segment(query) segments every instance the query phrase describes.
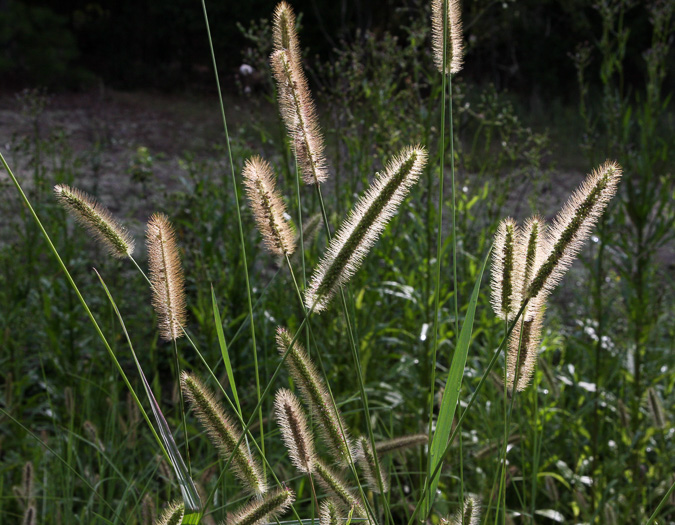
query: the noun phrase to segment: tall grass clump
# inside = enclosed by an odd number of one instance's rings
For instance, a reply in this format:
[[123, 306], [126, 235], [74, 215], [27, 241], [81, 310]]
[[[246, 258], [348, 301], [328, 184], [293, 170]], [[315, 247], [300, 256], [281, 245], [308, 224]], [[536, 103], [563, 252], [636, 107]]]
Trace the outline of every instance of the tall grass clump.
[[[628, 211], [629, 221], [641, 225], [631, 178], [637, 163], [588, 161], [594, 168], [551, 219], [541, 210], [524, 220], [499, 186], [478, 183], [488, 165], [470, 173], [481, 155], [514, 156], [502, 135], [511, 110], [499, 113], [494, 99], [471, 111], [461, 73], [471, 59], [471, 37], [465, 45], [459, 1], [435, 0], [423, 11], [432, 17], [407, 28], [406, 52], [384, 82], [354, 100], [361, 105], [331, 121], [331, 93], [309, 90], [316, 64], [304, 64], [299, 35], [301, 18], [286, 1], [278, 4], [264, 28], [264, 62], [270, 64], [279, 111], [278, 136], [258, 142], [230, 136], [220, 95], [230, 178], [201, 172], [185, 158], [181, 192], [163, 203], [176, 213], [121, 212], [119, 221], [92, 196], [71, 186], [76, 172], [56, 178], [53, 200], [35, 208], [3, 156], [1, 161], [21, 200], [27, 259], [42, 270], [37, 293], [27, 298], [46, 334], [0, 333], [11, 350], [0, 396], [0, 421], [22, 435], [6, 450], [11, 465], [0, 468], [0, 487], [12, 486], [11, 495], [0, 497], [0, 522], [167, 524], [369, 523], [382, 525], [571, 522], [653, 522], [672, 518], [673, 481], [668, 453], [672, 448], [672, 378], [665, 369], [647, 387], [638, 358], [629, 374], [615, 348], [616, 366], [602, 371], [621, 384], [621, 393], [602, 389], [585, 375], [591, 368], [568, 342], [593, 330], [560, 326], [578, 321], [571, 270], [587, 245], [613, 247], [611, 229], [622, 222], [613, 211]], [[60, 205], [112, 256], [86, 277], [85, 237], [70, 232]], [[373, 99], [406, 91], [420, 121], [392, 117], [393, 101], [378, 114], [364, 109]], [[623, 428], [613, 445], [596, 444], [583, 422], [588, 413], [600, 415], [599, 430], [621, 420]], [[66, 280], [55, 279], [41, 252], [32, 252], [40, 234]], [[147, 216], [145, 254], [134, 260], [134, 234]], [[377, 51], [370, 67], [383, 74], [383, 47], [364, 35], [363, 47]], [[649, 331], [633, 311], [635, 358]], [[364, 78], [350, 69], [341, 81], [347, 98]], [[609, 464], [604, 493], [595, 486], [603, 460]], [[622, 395], [642, 385], [636, 405], [626, 408]], [[91, 327], [115, 368], [101, 364]], [[359, 56], [346, 42], [337, 62]], [[22, 336], [39, 350], [32, 356], [17, 342]], [[351, 128], [342, 125], [361, 110], [362, 123]], [[596, 306], [603, 306], [604, 285], [597, 285]], [[201, 4], [211, 45], [207, 3]], [[71, 353], [62, 351], [62, 338], [71, 341]], [[482, 275], [490, 265], [490, 282], [486, 288]], [[486, 118], [488, 105], [501, 116]], [[462, 134], [475, 125], [473, 141]], [[210, 45], [217, 83], [217, 59]], [[243, 191], [250, 207], [239, 205]], [[646, 484], [637, 496], [628, 490]], [[597, 310], [607, 329], [606, 311]]]

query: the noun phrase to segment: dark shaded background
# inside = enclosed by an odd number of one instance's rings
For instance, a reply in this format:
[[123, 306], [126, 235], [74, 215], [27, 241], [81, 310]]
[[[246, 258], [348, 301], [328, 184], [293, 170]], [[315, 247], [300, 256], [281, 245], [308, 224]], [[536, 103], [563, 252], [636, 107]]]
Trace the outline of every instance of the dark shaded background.
[[[16, 88], [37, 84], [53, 89], [83, 90], [100, 83], [119, 89], [151, 88], [165, 91], [214, 89], [201, 1], [197, 0], [121, 0], [117, 1], [67, 0], [47, 2], [35, 0], [0, 0], [0, 82], [6, 87]], [[527, 96], [535, 94], [568, 99], [577, 93], [575, 70], [569, 56], [579, 42], [598, 40], [603, 27], [592, 0], [529, 0], [502, 2], [478, 0], [462, 2], [470, 60], [466, 60], [465, 76]], [[293, 0], [292, 4], [303, 16], [302, 44], [311, 50], [312, 59], [328, 60], [341, 39], [351, 41], [358, 37], [358, 30], [383, 34], [386, 30], [405, 39], [402, 29], [412, 18], [428, 16], [428, 3], [407, 0], [362, 1]], [[207, 1], [216, 52], [224, 77], [231, 76], [241, 62], [242, 50], [249, 44], [238, 27], [271, 15], [275, 2], [268, 0], [234, 1]], [[626, 22], [630, 27], [625, 80], [627, 88], [644, 79], [644, 61], [641, 54], [650, 45], [651, 29], [643, 2], [633, 2]], [[672, 90], [672, 72], [664, 87]]]

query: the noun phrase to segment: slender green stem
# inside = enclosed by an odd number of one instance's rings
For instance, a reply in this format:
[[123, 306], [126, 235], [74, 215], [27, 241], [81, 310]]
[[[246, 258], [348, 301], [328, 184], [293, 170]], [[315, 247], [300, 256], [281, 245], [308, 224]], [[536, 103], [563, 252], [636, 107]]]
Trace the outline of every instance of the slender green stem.
[[654, 511], [645, 525], [650, 525], [654, 524], [657, 517], [662, 508], [664, 507], [675, 490], [675, 482], [673, 482], [669, 489], [664, 496]]
[[[202, 4], [215, 78], [225, 134], [231, 174], [235, 207], [237, 215], [242, 261], [244, 271], [249, 314], [251, 318], [250, 329], [251, 327], [251, 339], [254, 363], [256, 386], [256, 391], [258, 402], [261, 398], [260, 383], [256, 339], [253, 313], [252, 294], [249, 279], [244, 235], [238, 196], [238, 189], [234, 167], [222, 93], [219, 80], [217, 64], [210, 29], [205, 0], [202, 0]], [[265, 449], [264, 434], [263, 415], [262, 406], [259, 406], [258, 412], [260, 431], [260, 437], [263, 453]]]

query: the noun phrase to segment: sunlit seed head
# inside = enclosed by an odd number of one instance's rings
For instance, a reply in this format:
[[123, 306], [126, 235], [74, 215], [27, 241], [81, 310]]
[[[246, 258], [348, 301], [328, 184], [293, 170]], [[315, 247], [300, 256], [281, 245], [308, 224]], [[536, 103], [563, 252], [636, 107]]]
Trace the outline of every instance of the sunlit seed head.
[[535, 371], [539, 349], [541, 341], [542, 325], [545, 307], [540, 305], [533, 312], [532, 318], [528, 320], [521, 318], [516, 324], [509, 338], [507, 354], [507, 387], [511, 390], [523, 391], [530, 382]]
[[522, 276], [521, 272], [522, 266], [516, 256], [516, 240], [519, 234], [517, 225], [513, 219], [507, 218], [500, 222], [495, 238], [492, 256], [491, 281], [492, 305], [497, 316], [502, 319], [513, 318], [520, 307], [520, 292]]
[[290, 390], [280, 388], [275, 397], [275, 415], [282, 435], [282, 439], [288, 451], [292, 462], [302, 473], [312, 473], [314, 465], [315, 457], [313, 438], [304, 413], [297, 398]]
[[155, 525], [181, 525], [184, 515], [184, 506], [183, 502], [176, 501], [168, 505], [162, 514], [155, 523]]
[[258, 525], [264, 523], [270, 523], [275, 521], [276, 517], [284, 513], [293, 503], [295, 499], [294, 493], [288, 489], [281, 489], [269, 493], [260, 498], [249, 503], [239, 510], [228, 515], [226, 522], [229, 525]]
[[[462, 26], [460, 5], [459, 0], [432, 0], [432, 39], [435, 65], [442, 74], [456, 74], [462, 69], [463, 55]], [[447, 27], [447, 36], [444, 56], [444, 26]]]

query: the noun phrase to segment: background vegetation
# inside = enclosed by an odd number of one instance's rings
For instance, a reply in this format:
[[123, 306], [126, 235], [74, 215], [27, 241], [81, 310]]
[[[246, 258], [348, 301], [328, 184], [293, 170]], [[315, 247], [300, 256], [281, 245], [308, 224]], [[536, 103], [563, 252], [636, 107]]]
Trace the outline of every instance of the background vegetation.
[[[458, 283], [452, 286], [450, 236], [445, 233], [438, 382], [443, 384], [454, 348], [454, 296], [465, 307], [499, 220], [508, 215], [523, 219], [534, 212], [551, 217], [584, 173], [607, 158], [615, 158], [625, 169], [620, 194], [549, 308], [535, 383], [518, 398], [509, 434], [508, 517], [515, 522], [638, 523], [646, 520], [675, 479], [674, 266], [674, 121], [670, 97], [673, 87], [673, 6], [667, 2], [526, 2], [471, 2], [464, 6], [467, 69], [453, 82], [454, 140], [457, 170]], [[152, 509], [178, 496], [174, 479], [28, 213], [2, 176], [0, 244], [0, 522], [20, 523], [26, 502], [17, 492], [25, 462], [33, 462], [38, 523], [151, 523]], [[171, 346], [158, 341], [149, 290], [133, 266], [106, 257], [56, 204], [50, 189], [57, 183], [73, 184], [101, 197], [141, 240], [145, 220], [154, 210], [169, 213], [178, 229], [188, 288], [189, 332], [225, 386], [211, 303], [211, 286], [215, 292], [245, 414], [255, 407], [255, 382], [233, 191], [222, 136], [212, 133], [206, 142], [156, 151], [140, 142], [126, 144], [123, 164], [100, 164], [119, 144], [102, 129], [85, 149], [74, 147], [66, 130], [47, 124], [50, 99], [44, 90], [26, 90], [10, 103], [21, 111], [22, 126], [1, 148], [28, 189], [30, 198], [131, 378], [135, 369], [113, 311], [90, 268], [97, 267], [116, 299], [145, 371], [173, 429], [181, 424]], [[427, 5], [389, 3], [298, 3], [312, 83], [334, 173], [326, 190], [330, 223], [334, 228], [384, 161], [409, 142], [425, 143], [437, 160], [440, 113], [440, 81], [431, 64]], [[0, 9], [0, 72], [11, 86], [152, 88], [210, 95], [213, 85], [202, 8], [193, 2], [42, 3], [8, 1]], [[426, 431], [438, 166], [436, 159], [349, 285], [375, 433], [381, 437]], [[238, 104], [230, 129], [236, 175], [249, 155], [262, 152], [274, 165], [292, 217], [297, 217], [294, 163], [275, 109], [267, 65], [270, 46], [269, 26], [253, 19], [274, 9], [270, 2], [208, 3], [216, 51], [228, 89], [226, 111]], [[494, 375], [465, 421], [442, 477], [437, 505], [440, 515], [457, 508], [460, 463], [465, 485], [489, 507], [503, 433], [503, 387]], [[268, 378], [278, 362], [273, 333], [279, 323], [295, 329], [302, 318], [287, 275], [263, 249], [252, 219], [241, 197], [261, 377]], [[342, 317], [328, 312], [314, 321], [314, 345], [351, 429], [365, 429]], [[218, 478], [222, 464], [192, 419], [188, 419], [194, 477], [207, 493], [216, 490], [209, 518], [220, 521], [241, 496], [232, 475]], [[468, 401], [504, 331], [489, 306], [489, 288], [483, 283], [461, 399]], [[418, 492], [425, 451], [417, 449], [393, 462], [398, 495]], [[267, 457], [280, 477], [294, 484], [295, 476], [271, 418], [264, 422]], [[327, 241], [321, 232], [306, 249], [306, 267], [314, 269]], [[204, 374], [203, 366], [188, 345], [179, 346], [182, 367]], [[318, 204], [309, 193], [303, 199], [303, 218], [319, 212]], [[391, 499], [397, 518], [410, 516], [405, 497]], [[661, 510], [661, 523], [675, 523], [675, 500]], [[309, 487], [297, 482], [300, 508], [310, 507]], [[252, 79], [235, 74], [243, 61], [260, 73]], [[655, 415], [646, 399], [649, 389], [664, 411]]]

